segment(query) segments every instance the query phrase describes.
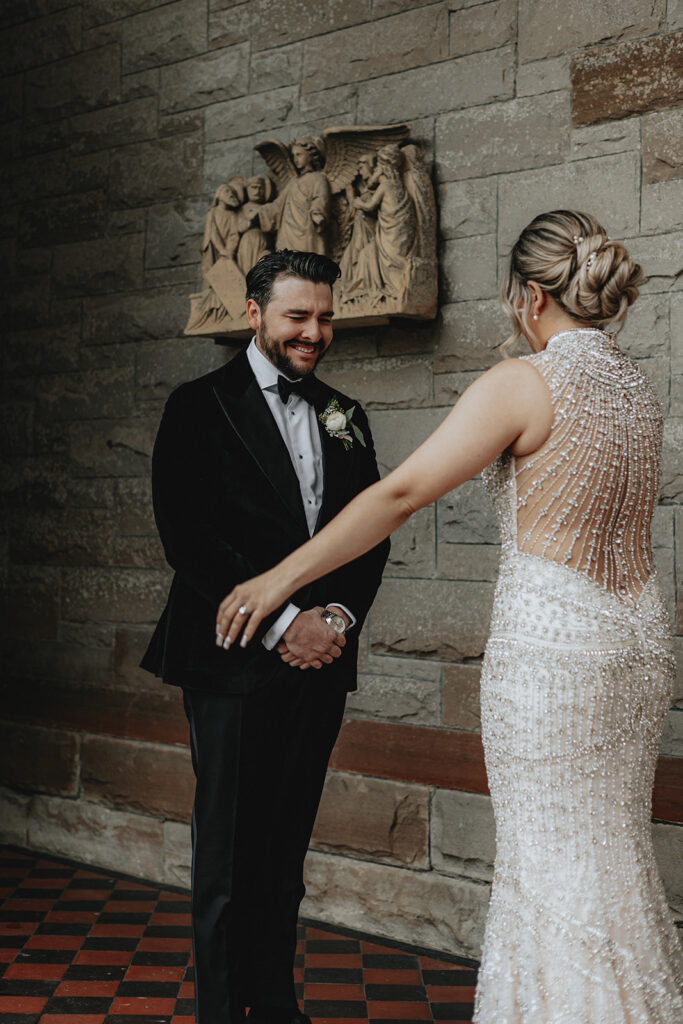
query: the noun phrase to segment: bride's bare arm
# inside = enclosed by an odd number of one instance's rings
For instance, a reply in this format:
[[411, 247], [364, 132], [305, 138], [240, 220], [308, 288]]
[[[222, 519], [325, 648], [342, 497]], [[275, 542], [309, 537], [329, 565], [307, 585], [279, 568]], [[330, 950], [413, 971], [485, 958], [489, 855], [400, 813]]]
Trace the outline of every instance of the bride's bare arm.
[[360, 493], [321, 531], [268, 572], [238, 585], [222, 602], [216, 615], [218, 642], [233, 642], [242, 631], [242, 646], [250, 640], [262, 619], [299, 588], [365, 553], [405, 522], [412, 514], [477, 474], [507, 447], [520, 455], [535, 451], [548, 437], [552, 422], [552, 405], [549, 391], [539, 372], [529, 363], [514, 359], [495, 365], [470, 386], [435, 432], [388, 476]]

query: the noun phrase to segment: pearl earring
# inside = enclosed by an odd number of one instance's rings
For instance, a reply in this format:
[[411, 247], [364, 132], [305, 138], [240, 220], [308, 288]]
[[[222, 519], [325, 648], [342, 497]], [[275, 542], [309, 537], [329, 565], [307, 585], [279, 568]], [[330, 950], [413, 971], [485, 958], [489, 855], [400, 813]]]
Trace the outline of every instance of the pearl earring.
[[537, 321], [538, 319], [538, 315], [539, 314], [535, 313], [533, 315], [533, 320]]

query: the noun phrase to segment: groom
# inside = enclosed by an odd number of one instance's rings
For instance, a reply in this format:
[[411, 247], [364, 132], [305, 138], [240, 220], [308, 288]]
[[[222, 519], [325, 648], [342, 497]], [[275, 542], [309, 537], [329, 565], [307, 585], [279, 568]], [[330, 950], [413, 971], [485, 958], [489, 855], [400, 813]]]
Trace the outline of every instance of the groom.
[[324, 255], [283, 250], [265, 255], [247, 275], [247, 319], [254, 333], [251, 343], [223, 368], [183, 385], [169, 396], [152, 457], [155, 516], [167, 558], [175, 572], [166, 606], [141, 665], [183, 690], [196, 783], [192, 823], [192, 918], [197, 1024], [239, 1024], [249, 1006], [251, 1024], [289, 1024], [309, 1021], [299, 1010], [293, 979], [298, 909], [304, 894], [303, 864], [322, 790], [327, 764], [342, 721], [346, 692], [355, 688], [359, 632], [378, 588], [388, 551], [386, 543], [302, 590], [264, 622], [251, 645], [226, 650], [215, 641], [215, 617], [218, 606], [235, 584], [274, 565], [318, 530], [378, 476], [368, 421], [361, 408], [317, 379], [313, 372], [332, 342], [332, 285], [339, 275], [338, 265]]

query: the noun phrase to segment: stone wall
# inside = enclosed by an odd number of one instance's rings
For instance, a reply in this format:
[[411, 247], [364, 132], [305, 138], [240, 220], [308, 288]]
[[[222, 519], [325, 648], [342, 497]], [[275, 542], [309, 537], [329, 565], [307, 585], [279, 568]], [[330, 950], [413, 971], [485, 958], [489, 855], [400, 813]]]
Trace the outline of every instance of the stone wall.
[[[683, 253], [682, 8], [680, 0], [512, 0], [429, 2], [405, 0], [80, 0], [7, 0], [2, 11], [4, 186], [0, 225], [3, 279], [10, 287], [3, 362], [2, 540], [4, 693], [2, 833], [14, 842], [177, 884], [188, 880], [188, 822], [192, 787], [186, 729], [178, 696], [136, 666], [165, 597], [169, 576], [155, 531], [150, 502], [150, 452], [164, 401], [173, 386], [222, 364], [231, 353], [208, 340], [183, 338], [188, 292], [195, 289], [204, 213], [215, 186], [234, 172], [262, 169], [251, 147], [267, 135], [284, 139], [333, 124], [411, 121], [431, 163], [440, 201], [441, 310], [437, 322], [338, 333], [321, 376], [360, 399], [369, 411], [383, 471], [395, 465], [438, 424], [466, 385], [493, 361], [506, 328], [495, 301], [501, 268], [518, 229], [543, 208], [589, 208], [642, 261], [649, 278], [622, 341], [652, 376], [667, 412], [665, 473], [655, 532], [657, 560], [682, 645], [683, 487], [677, 455], [683, 439]], [[490, 878], [494, 835], [479, 734], [478, 677], [497, 562], [497, 531], [477, 480], [417, 514], [396, 536], [390, 564], [363, 640], [360, 689], [351, 695], [309, 858], [307, 914], [446, 950], [478, 953]], [[683, 687], [680, 683], [665, 735], [655, 797], [656, 842], [672, 905], [683, 914]]]

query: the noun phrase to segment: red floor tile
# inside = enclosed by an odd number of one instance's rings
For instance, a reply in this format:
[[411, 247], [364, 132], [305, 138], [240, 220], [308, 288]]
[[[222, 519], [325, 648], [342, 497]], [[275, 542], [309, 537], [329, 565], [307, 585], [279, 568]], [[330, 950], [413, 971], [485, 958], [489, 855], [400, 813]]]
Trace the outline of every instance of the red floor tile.
[[68, 964], [13, 963], [8, 967], [2, 977], [8, 979], [49, 980], [60, 980], [68, 968]]
[[120, 924], [94, 924], [89, 934], [95, 937], [140, 937], [144, 934], [145, 928], [145, 924]]
[[474, 998], [475, 988], [471, 986], [428, 986], [426, 990], [430, 1003], [451, 1002], [464, 1002], [473, 1001]]
[[129, 981], [174, 981], [181, 982], [184, 976], [185, 971], [185, 967], [163, 966], [149, 966], [131, 965], [126, 972], [124, 980]]
[[28, 949], [79, 949], [83, 942], [84, 936], [56, 935], [34, 935], [28, 939], [24, 946]]
[[305, 987], [305, 998], [309, 1000], [323, 1000], [327, 1001], [342, 1000], [356, 1000], [365, 1001], [365, 993], [362, 985], [350, 984], [328, 984], [308, 983]]
[[428, 1004], [421, 1002], [392, 1002], [367, 1002], [368, 1018], [404, 1018], [414, 1020], [432, 1020]]
[[40, 1024], [102, 1024], [105, 1020], [105, 1015], [79, 1014], [43, 1014], [40, 1019]]
[[172, 1015], [175, 1008], [175, 999], [134, 997], [122, 997], [114, 999], [109, 1010], [109, 1015], [126, 1015], [130, 1014], [143, 1015]]
[[315, 954], [307, 954], [306, 959], [306, 966], [313, 967], [361, 968], [362, 964], [361, 955], [353, 953], [351, 954], [331, 954], [317, 953]]
[[86, 981], [73, 981], [69, 980], [60, 982], [53, 995], [59, 997], [114, 997], [118, 988], [119, 981], [104, 981], [100, 980]]
[[0, 1014], [33, 1014], [41, 1012], [47, 1001], [47, 997], [11, 996], [0, 996]]
[[127, 951], [111, 950], [81, 950], [74, 958], [74, 964], [79, 965], [125, 965], [130, 963], [132, 953]]

